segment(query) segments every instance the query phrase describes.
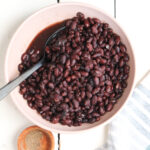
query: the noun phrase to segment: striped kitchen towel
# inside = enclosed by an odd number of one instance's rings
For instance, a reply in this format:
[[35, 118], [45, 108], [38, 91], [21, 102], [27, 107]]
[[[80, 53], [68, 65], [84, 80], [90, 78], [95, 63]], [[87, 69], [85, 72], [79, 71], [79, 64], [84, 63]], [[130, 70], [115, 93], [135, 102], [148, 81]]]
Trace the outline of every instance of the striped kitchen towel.
[[135, 89], [131, 97], [128, 101], [123, 109], [113, 120], [110, 124], [110, 126], [108, 134], [108, 138], [107, 142], [103, 148], [101, 149], [104, 150], [150, 150], [150, 73]]

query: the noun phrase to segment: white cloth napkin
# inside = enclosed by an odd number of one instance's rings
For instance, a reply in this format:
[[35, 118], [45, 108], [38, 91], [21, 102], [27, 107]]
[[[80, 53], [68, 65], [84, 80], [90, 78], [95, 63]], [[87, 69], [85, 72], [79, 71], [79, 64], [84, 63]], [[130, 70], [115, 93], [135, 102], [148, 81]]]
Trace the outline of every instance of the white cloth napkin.
[[114, 118], [110, 124], [107, 143], [99, 150], [150, 150], [150, 73], [135, 89], [133, 93], [131, 98], [128, 101], [122, 111], [118, 113], [118, 115]]

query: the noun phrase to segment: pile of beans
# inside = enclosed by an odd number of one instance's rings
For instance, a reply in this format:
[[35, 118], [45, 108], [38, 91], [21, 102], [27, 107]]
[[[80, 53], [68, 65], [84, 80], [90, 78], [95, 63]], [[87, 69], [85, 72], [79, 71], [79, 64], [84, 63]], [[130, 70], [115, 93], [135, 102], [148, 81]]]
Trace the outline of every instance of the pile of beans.
[[[85, 18], [84, 14], [77, 12], [77, 16], [67, 20], [65, 24], [66, 28], [56, 37], [52, 40], [46, 48], [46, 59], [44, 65], [30, 76], [30, 77], [20, 84], [20, 92], [27, 101], [28, 105], [33, 109], [36, 109], [39, 114], [45, 119], [53, 123], [59, 123], [70, 126], [79, 126], [83, 123], [93, 123], [97, 121], [107, 112], [111, 111], [114, 105], [122, 95], [127, 85], [127, 81], [129, 74], [130, 66], [126, 63], [130, 60], [125, 46], [121, 41], [120, 36], [113, 32], [107, 23], [102, 22], [96, 18]], [[32, 49], [23, 54], [21, 59], [22, 61], [18, 66], [20, 73], [22, 73], [34, 64], [38, 62], [42, 55], [41, 50], [36, 50]]]

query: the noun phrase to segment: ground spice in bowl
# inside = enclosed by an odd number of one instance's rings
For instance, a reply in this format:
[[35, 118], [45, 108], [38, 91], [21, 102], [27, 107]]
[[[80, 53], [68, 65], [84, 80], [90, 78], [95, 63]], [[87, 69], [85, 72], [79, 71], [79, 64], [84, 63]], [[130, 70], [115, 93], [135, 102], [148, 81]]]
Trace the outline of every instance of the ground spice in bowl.
[[32, 126], [28, 128], [27, 128], [24, 130], [23, 131], [20, 135], [18, 139], [18, 150], [54, 150], [54, 138], [51, 132], [43, 129], [36, 126]]

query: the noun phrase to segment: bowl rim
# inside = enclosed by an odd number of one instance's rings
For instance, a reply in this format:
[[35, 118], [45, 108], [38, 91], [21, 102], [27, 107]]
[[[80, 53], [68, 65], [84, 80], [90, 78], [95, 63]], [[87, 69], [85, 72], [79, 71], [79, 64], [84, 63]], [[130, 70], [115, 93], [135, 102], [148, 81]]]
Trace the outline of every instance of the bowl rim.
[[8, 62], [8, 57], [11, 50], [11, 46], [13, 43], [17, 35], [23, 27], [25, 23], [32, 19], [35, 15], [36, 16], [42, 12], [47, 10], [48, 9], [54, 8], [60, 6], [78, 5], [81, 6], [94, 9], [95, 10], [102, 12], [102, 13], [113, 21], [121, 30], [124, 36], [126, 37], [127, 41], [129, 44], [132, 52], [133, 58], [132, 57], [134, 64], [134, 69], [132, 82], [133, 82], [131, 86], [130, 90], [127, 97], [122, 104], [122, 106], [118, 109], [115, 111], [114, 115], [111, 116], [106, 120], [100, 124], [95, 125], [95, 126], [84, 129], [75, 130], [69, 131], [66, 130], [64, 131], [61, 129], [48, 128], [48, 127], [42, 124], [39, 125], [38, 121], [33, 119], [33, 118], [26, 114], [16, 103], [13, 99], [13, 97], [11, 93], [10, 95], [18, 110], [29, 120], [35, 124], [47, 130], [51, 130], [56, 133], [79, 133], [94, 129], [94, 128], [101, 127], [109, 123], [123, 108], [127, 102], [131, 95], [133, 91], [133, 89], [135, 85], [136, 67], [135, 53], [134, 52], [133, 47], [131, 44], [130, 39], [129, 37], [120, 24], [117, 20], [110, 15], [104, 10], [93, 5], [87, 3], [79, 2], [64, 2], [60, 3], [52, 4], [38, 10], [34, 13], [28, 16], [17, 28], [12, 37], [7, 48], [5, 57], [4, 68], [4, 80], [9, 83], [7, 70]]

